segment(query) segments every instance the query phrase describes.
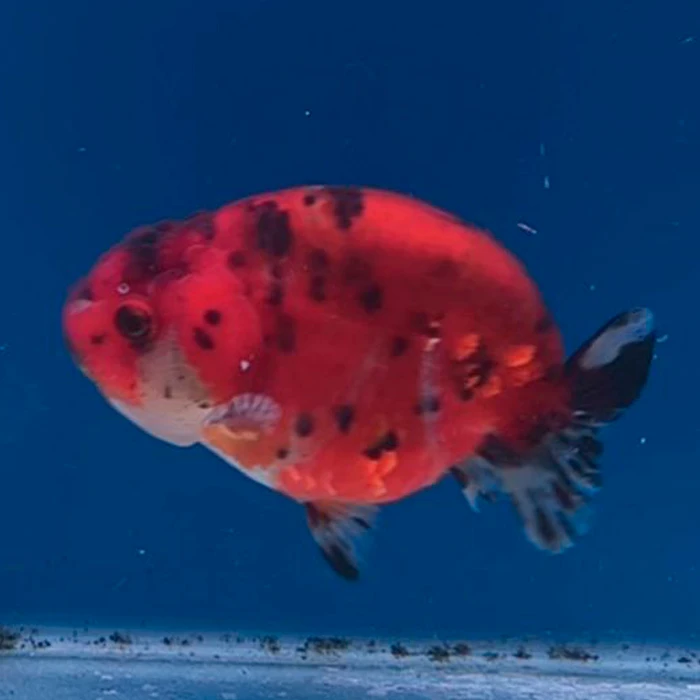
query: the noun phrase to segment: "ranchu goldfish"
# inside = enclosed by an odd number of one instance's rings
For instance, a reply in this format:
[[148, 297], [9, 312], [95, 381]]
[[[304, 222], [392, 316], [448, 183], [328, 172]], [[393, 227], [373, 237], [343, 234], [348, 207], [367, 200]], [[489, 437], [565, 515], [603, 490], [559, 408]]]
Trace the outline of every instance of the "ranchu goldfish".
[[473, 508], [502, 494], [511, 500], [529, 540], [544, 551], [563, 552], [585, 530], [591, 495], [600, 488], [601, 429], [622, 414], [638, 398], [647, 380], [656, 338], [652, 313], [642, 307], [624, 312], [608, 321], [567, 359], [558, 328], [524, 267], [487, 232], [413, 198], [368, 188], [312, 186], [256, 195], [180, 221], [166, 221], [135, 230], [103, 255], [71, 292], [63, 310], [63, 331], [74, 360], [114, 408], [152, 436], [177, 446], [203, 445], [245, 475], [295, 500], [304, 508], [310, 532], [334, 571], [351, 581], [359, 576], [357, 538], [371, 528], [378, 508], [429, 487], [446, 476], [454, 479]]

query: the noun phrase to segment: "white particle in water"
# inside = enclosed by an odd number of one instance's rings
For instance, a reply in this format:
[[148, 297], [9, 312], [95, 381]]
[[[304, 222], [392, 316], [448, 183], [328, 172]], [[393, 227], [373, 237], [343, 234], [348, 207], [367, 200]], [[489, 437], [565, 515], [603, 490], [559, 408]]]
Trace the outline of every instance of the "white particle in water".
[[537, 234], [537, 229], [534, 228], [523, 222], [517, 222], [517, 227], [524, 231], [533, 235]]

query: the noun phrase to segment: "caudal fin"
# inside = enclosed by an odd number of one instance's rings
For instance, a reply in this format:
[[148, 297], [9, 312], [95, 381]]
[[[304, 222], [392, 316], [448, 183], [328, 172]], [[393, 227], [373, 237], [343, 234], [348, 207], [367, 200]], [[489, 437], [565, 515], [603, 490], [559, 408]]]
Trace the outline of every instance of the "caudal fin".
[[487, 436], [476, 455], [451, 469], [475, 511], [480, 497], [492, 500], [499, 492], [509, 494], [530, 541], [544, 550], [560, 552], [572, 545], [575, 537], [586, 530], [588, 497], [601, 486], [599, 462], [603, 449], [599, 436], [600, 429], [618, 418], [640, 395], [648, 377], [656, 339], [653, 315], [648, 309], [635, 309], [612, 318], [566, 362], [565, 372], [572, 386], [572, 423], [563, 429], [545, 435], [538, 445], [525, 454], [514, 451], [495, 435]]

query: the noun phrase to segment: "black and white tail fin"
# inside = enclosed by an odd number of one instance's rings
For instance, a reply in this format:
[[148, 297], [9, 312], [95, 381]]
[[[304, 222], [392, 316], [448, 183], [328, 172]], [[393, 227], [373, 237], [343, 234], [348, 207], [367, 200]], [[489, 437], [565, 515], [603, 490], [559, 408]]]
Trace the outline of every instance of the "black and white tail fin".
[[508, 494], [523, 523], [528, 539], [541, 549], [559, 553], [571, 546], [575, 537], [586, 530], [588, 496], [602, 486], [598, 462], [603, 450], [599, 435], [600, 429], [618, 418], [640, 395], [648, 378], [656, 337], [653, 315], [648, 309], [634, 309], [611, 319], [566, 362], [565, 373], [572, 386], [572, 422], [566, 427], [546, 434], [539, 443], [524, 454], [513, 450], [496, 435], [488, 436], [475, 456], [454, 467], [452, 472], [475, 511], [480, 497], [492, 500], [499, 492]]

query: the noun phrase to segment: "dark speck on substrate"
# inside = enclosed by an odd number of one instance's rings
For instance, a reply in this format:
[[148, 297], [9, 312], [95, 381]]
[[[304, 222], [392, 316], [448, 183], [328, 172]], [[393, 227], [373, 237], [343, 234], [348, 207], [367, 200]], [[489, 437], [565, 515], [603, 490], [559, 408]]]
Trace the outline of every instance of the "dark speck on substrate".
[[410, 655], [410, 653], [404, 645], [400, 643], [392, 644], [390, 650], [392, 655], [396, 658], [404, 658]]
[[350, 641], [344, 638], [338, 637], [323, 638], [319, 637], [309, 637], [298, 650], [304, 654], [310, 651], [320, 654], [332, 654], [347, 650], [350, 645]]
[[550, 659], [557, 660], [581, 661], [584, 662], [598, 660], [598, 655], [592, 654], [581, 648], [572, 647], [568, 647], [564, 645], [552, 646], [548, 651], [548, 655]]
[[260, 641], [261, 648], [272, 653], [277, 653], [281, 651], [281, 646], [280, 642], [278, 638], [274, 636], [263, 636]]
[[436, 662], [445, 662], [449, 660], [450, 656], [449, 650], [446, 646], [442, 646], [436, 645], [437, 646], [430, 647], [427, 652], [427, 655], [430, 660]]
[[116, 644], [129, 645], [133, 642], [131, 638], [128, 634], [126, 634], [116, 631], [109, 636], [109, 640]]
[[484, 654], [483, 652], [483, 657], [488, 661], [494, 661], [498, 659], [499, 658], [499, 654], [495, 652], [485, 652]]
[[20, 634], [4, 627], [0, 626], [0, 651], [7, 651], [14, 650], [17, 646], [20, 638]]
[[515, 658], [520, 659], [528, 659], [532, 658], [532, 654], [522, 647], [520, 647], [513, 655]]
[[692, 659], [686, 656], [682, 656], [677, 659], [678, 663], [687, 664], [691, 663]]
[[458, 643], [452, 646], [452, 653], [458, 656], [467, 656], [471, 654], [471, 649], [468, 644], [464, 643]]

